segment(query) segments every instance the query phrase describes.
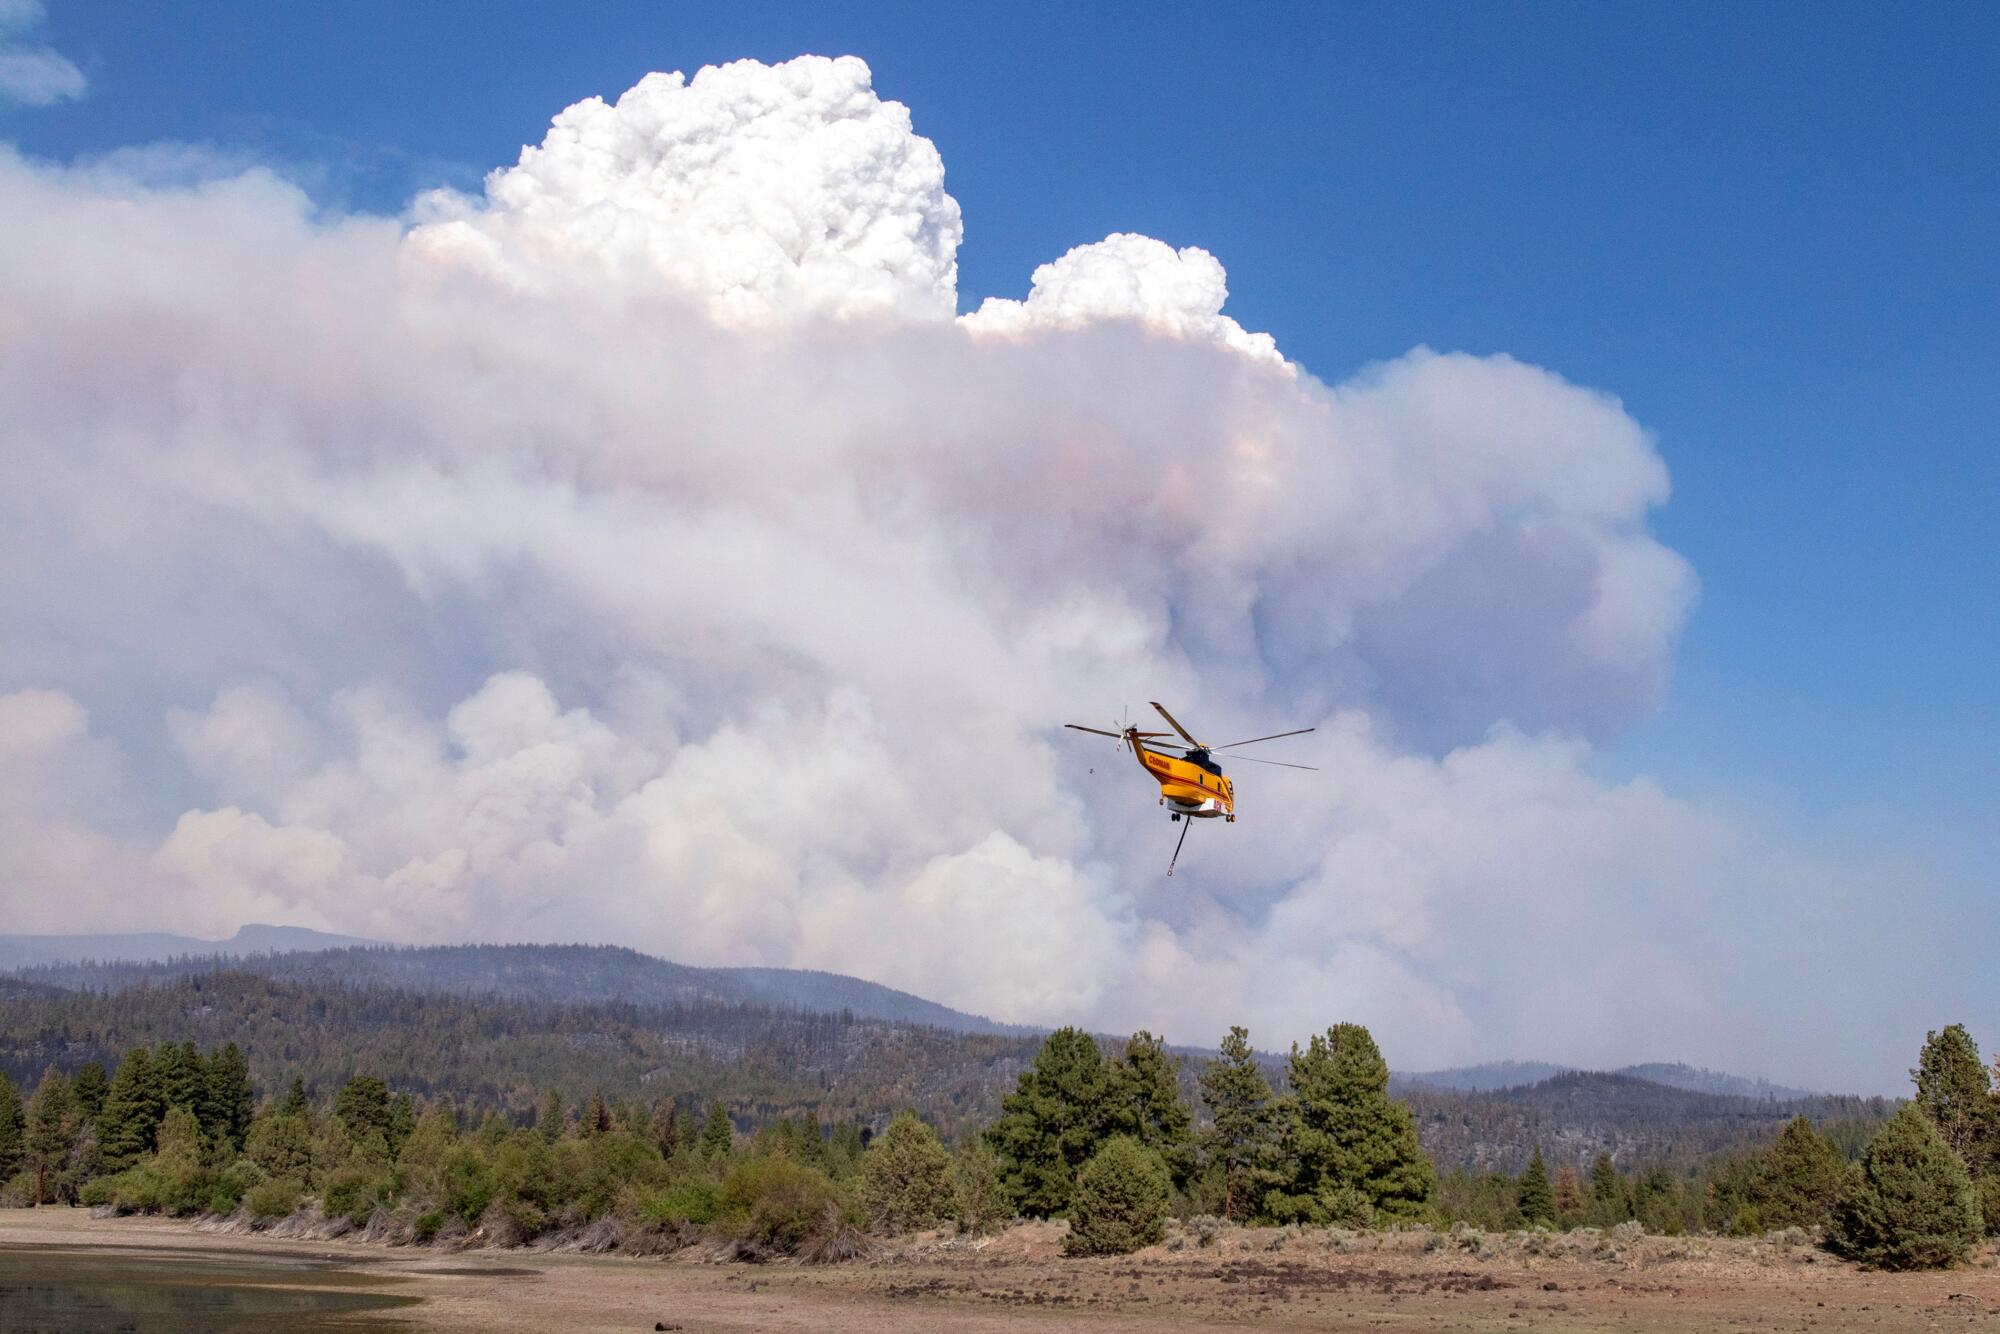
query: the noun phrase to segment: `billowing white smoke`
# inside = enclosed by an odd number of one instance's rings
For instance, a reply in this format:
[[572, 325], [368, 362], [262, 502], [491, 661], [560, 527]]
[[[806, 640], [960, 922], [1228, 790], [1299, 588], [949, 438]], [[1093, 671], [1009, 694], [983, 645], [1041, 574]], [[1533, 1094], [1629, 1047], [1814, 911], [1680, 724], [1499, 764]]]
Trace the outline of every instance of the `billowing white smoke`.
[[[1768, 1059], [1738, 971], [1780, 969], [1769, 934], [1801, 898], [1840, 903], [1847, 883], [1651, 786], [1594, 781], [1590, 748], [1657, 701], [1693, 578], [1643, 527], [1667, 480], [1650, 440], [1613, 399], [1512, 360], [1415, 351], [1329, 389], [1223, 314], [1224, 271], [1210, 254], [1119, 234], [1038, 269], [1029, 297], [954, 319], [959, 218], [936, 153], [852, 58], [650, 76], [612, 105], [580, 103], [477, 200], [427, 200], [418, 223], [318, 220], [297, 191], [255, 171], [175, 189], [0, 156], [0, 624], [0, 882], [6, 930], [228, 929], [279, 919], [399, 939], [613, 940], [679, 958], [844, 969], [1013, 1020], [1155, 1027], [1197, 1043], [1240, 1020], [1274, 1043], [1342, 1017], [1373, 1022], [1402, 1065], [1508, 1053], [1751, 1059], [1780, 1074], [1851, 1068], [1851, 1053]], [[1180, 878], [1160, 878], [1171, 834], [1131, 761], [1055, 727], [1161, 697], [1214, 740], [1318, 723], [1282, 756], [1322, 765], [1319, 775], [1242, 767], [1240, 824], [1195, 829]]]
[[681, 292], [703, 300], [714, 317], [727, 322], [782, 320], [804, 315], [949, 317], [955, 309], [956, 251], [962, 233], [958, 204], [943, 192], [943, 163], [931, 142], [913, 134], [907, 108], [875, 97], [867, 65], [857, 58], [802, 57], [775, 68], [747, 60], [701, 70], [691, 82], [678, 73], [648, 75], [611, 105], [592, 97], [561, 112], [541, 147], [525, 149], [517, 166], [490, 175], [484, 207], [444, 193], [423, 201], [430, 222], [411, 233], [406, 248], [427, 263], [461, 263], [497, 279], [534, 287], [588, 280]]

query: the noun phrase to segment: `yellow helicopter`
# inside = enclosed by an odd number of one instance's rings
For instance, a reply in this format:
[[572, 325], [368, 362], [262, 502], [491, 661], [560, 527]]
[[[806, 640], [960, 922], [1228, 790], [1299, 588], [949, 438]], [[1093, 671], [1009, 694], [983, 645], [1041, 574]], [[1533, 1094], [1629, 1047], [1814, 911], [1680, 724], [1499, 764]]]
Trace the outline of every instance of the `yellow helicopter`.
[[[1112, 738], [1130, 749], [1142, 767], [1160, 786], [1160, 804], [1169, 807], [1172, 821], [1221, 817], [1228, 823], [1236, 820], [1233, 784], [1213, 758], [1214, 753], [1315, 731], [1309, 727], [1216, 746], [1205, 745], [1188, 732], [1163, 705], [1156, 701], [1150, 703], [1170, 725], [1173, 733], [1142, 731], [1128, 723], [1119, 732], [1066, 723], [1070, 729]], [[1312, 771], [1316, 767], [1246, 756], [1235, 757], [1252, 762]], [[1185, 823], [1166, 874], [1172, 875], [1189, 826]], [[1176, 734], [1187, 744], [1158, 740]]]

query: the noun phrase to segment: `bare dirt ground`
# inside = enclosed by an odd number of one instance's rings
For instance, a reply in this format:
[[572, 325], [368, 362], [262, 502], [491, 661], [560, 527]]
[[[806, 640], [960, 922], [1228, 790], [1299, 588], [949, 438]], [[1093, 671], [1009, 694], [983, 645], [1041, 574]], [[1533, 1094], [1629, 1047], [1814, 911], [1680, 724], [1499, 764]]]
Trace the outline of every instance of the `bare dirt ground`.
[[199, 1232], [184, 1222], [96, 1218], [80, 1210], [0, 1211], [0, 1248], [54, 1247], [320, 1258], [336, 1268], [340, 1285], [419, 1299], [411, 1308], [339, 1317], [339, 1328], [426, 1331], [801, 1331], [1013, 1331], [1031, 1328], [1184, 1331], [1237, 1327], [1282, 1330], [1662, 1330], [1671, 1331], [2000, 1329], [2000, 1255], [1990, 1246], [1964, 1268], [1916, 1276], [1863, 1272], [1803, 1245], [1759, 1241], [1647, 1238], [1622, 1244], [1588, 1233], [1537, 1239], [1417, 1234], [1363, 1235], [1226, 1228], [1203, 1246], [1190, 1231], [1135, 1256], [1081, 1261], [1060, 1256], [1062, 1224], [1026, 1224], [982, 1243], [918, 1237], [883, 1247], [876, 1258], [830, 1267], [705, 1263], [692, 1251], [664, 1260], [491, 1251], [441, 1252], [358, 1242], [304, 1242]]

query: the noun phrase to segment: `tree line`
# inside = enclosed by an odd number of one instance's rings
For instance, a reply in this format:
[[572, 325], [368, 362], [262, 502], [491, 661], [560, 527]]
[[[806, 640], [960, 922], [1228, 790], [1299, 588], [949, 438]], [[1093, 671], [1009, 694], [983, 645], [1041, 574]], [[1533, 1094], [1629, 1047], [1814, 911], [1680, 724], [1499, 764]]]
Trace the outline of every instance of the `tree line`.
[[235, 1214], [263, 1223], [299, 1212], [417, 1242], [470, 1233], [501, 1245], [610, 1221], [657, 1246], [705, 1237], [753, 1254], [852, 1255], [865, 1233], [947, 1225], [986, 1231], [1017, 1217], [1067, 1217], [1073, 1252], [1125, 1251], [1160, 1240], [1170, 1217], [1356, 1228], [1469, 1222], [1484, 1227], [1607, 1227], [1633, 1218], [1658, 1233], [1808, 1229], [1841, 1254], [1888, 1268], [1952, 1263], [2000, 1225], [2000, 1095], [1962, 1025], [1929, 1035], [1913, 1075], [1917, 1094], [1850, 1156], [1808, 1118], [1794, 1119], [1767, 1150], [1725, 1154], [1678, 1174], [1656, 1165], [1622, 1172], [1608, 1155], [1551, 1170], [1538, 1150], [1520, 1175], [1435, 1172], [1406, 1104], [1390, 1096], [1388, 1066], [1365, 1027], [1339, 1023], [1291, 1050], [1275, 1086], [1239, 1027], [1195, 1073], [1191, 1106], [1181, 1059], [1145, 1031], [1111, 1051], [1077, 1028], [1046, 1037], [989, 1124], [961, 1135], [955, 1151], [912, 1111], [893, 1117], [880, 1134], [853, 1117], [823, 1125], [815, 1108], [739, 1125], [721, 1099], [544, 1092], [531, 1113], [510, 1115], [354, 1074], [317, 1097], [299, 1077], [258, 1098], [245, 1056], [233, 1041], [203, 1051], [187, 1038], [131, 1048], [111, 1069], [91, 1058], [68, 1074], [51, 1064], [26, 1098], [0, 1074], [0, 1204], [81, 1203], [178, 1214]]

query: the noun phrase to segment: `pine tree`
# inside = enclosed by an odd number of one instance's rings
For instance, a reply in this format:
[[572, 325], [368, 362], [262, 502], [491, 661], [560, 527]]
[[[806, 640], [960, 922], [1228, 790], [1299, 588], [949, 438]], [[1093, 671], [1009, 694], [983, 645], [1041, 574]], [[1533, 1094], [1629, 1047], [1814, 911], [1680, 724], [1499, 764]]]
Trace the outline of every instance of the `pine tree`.
[[961, 1229], [978, 1235], [1001, 1230], [1013, 1216], [1012, 1205], [1001, 1178], [999, 1162], [984, 1139], [977, 1137], [957, 1155], [954, 1165], [956, 1218]]
[[1207, 1157], [1221, 1166], [1224, 1185], [1224, 1216], [1234, 1222], [1257, 1216], [1263, 1187], [1268, 1184], [1275, 1139], [1274, 1092], [1255, 1059], [1244, 1028], [1234, 1026], [1220, 1046], [1218, 1059], [1207, 1063], [1198, 1079], [1202, 1097], [1214, 1123], [1206, 1138]]
[[1181, 1096], [1179, 1078], [1181, 1059], [1167, 1055], [1163, 1041], [1143, 1030], [1131, 1036], [1123, 1058], [1115, 1070], [1113, 1097], [1121, 1106], [1116, 1117], [1107, 1118], [1107, 1128], [1127, 1132], [1160, 1157], [1176, 1187], [1184, 1189], [1193, 1175], [1196, 1164], [1191, 1115]]
[[1824, 1226], [1847, 1180], [1846, 1165], [1837, 1148], [1802, 1115], [1789, 1122], [1762, 1163], [1748, 1196], [1759, 1227], [1768, 1230], [1798, 1227], [1814, 1230]]
[[247, 1062], [235, 1042], [231, 1041], [211, 1054], [206, 1064], [203, 1103], [199, 1115], [203, 1130], [212, 1142], [232, 1152], [242, 1148], [255, 1106], [255, 1096], [250, 1082]]
[[612, 1128], [612, 1118], [601, 1091], [593, 1091], [584, 1111], [581, 1126], [582, 1133], [587, 1136], [605, 1133]]
[[1832, 1213], [1827, 1245], [1838, 1253], [1873, 1267], [1899, 1269], [1946, 1267], [1964, 1258], [1981, 1235], [1981, 1223], [1969, 1173], [1918, 1103], [1901, 1106], [1869, 1143], [1863, 1155], [1859, 1173], [1850, 1178]]
[[1558, 1227], [1573, 1227], [1582, 1214], [1584, 1205], [1584, 1197], [1579, 1173], [1574, 1165], [1566, 1164], [1555, 1173], [1553, 1195]]
[[1044, 1218], [1066, 1210], [1078, 1174], [1103, 1141], [1106, 1123], [1113, 1115], [1111, 1073], [1094, 1038], [1079, 1028], [1059, 1028], [1044, 1039], [1033, 1061], [1000, 1104], [1000, 1118], [986, 1128], [986, 1140], [1000, 1160], [1001, 1176], [1016, 1206], [1025, 1213]]
[[99, 1144], [106, 1169], [115, 1172], [130, 1166], [154, 1148], [158, 1128], [165, 1109], [158, 1077], [151, 1055], [144, 1046], [131, 1049], [114, 1071], [98, 1121]]
[[162, 1112], [177, 1106], [186, 1108], [198, 1116], [203, 1097], [206, 1070], [192, 1042], [163, 1041], [156, 1047], [153, 1062], [157, 1077]]
[[953, 1215], [956, 1205], [952, 1158], [930, 1128], [909, 1110], [895, 1117], [883, 1134], [876, 1137], [864, 1155], [859, 1193], [860, 1201], [877, 1226], [894, 1234], [934, 1227]]
[[25, 1156], [25, 1128], [22, 1102], [17, 1088], [4, 1072], [0, 1072], [0, 1185], [4, 1185], [19, 1170]]
[[94, 1123], [101, 1112], [109, 1087], [106, 1072], [101, 1061], [91, 1060], [81, 1065], [71, 1083], [71, 1096], [80, 1119], [85, 1122]]
[[76, 1129], [76, 1122], [68, 1081], [52, 1066], [48, 1066], [25, 1108], [25, 1130], [26, 1168], [34, 1177], [33, 1203], [39, 1205], [52, 1198], [50, 1178], [61, 1174], [67, 1165]]
[[678, 1107], [672, 1099], [663, 1099], [655, 1106], [650, 1127], [652, 1140], [664, 1159], [672, 1160], [680, 1150], [680, 1135]]
[[1125, 1254], [1162, 1240], [1172, 1190], [1166, 1170], [1156, 1155], [1126, 1135], [1110, 1138], [1087, 1163], [1079, 1176], [1070, 1210], [1070, 1227], [1063, 1246], [1066, 1253], [1075, 1255]]
[[552, 1143], [561, 1138], [566, 1127], [567, 1118], [562, 1098], [558, 1090], [550, 1089], [538, 1112], [535, 1127], [544, 1140]]
[[1518, 1208], [1524, 1222], [1531, 1226], [1538, 1224], [1551, 1225], [1555, 1222], [1556, 1212], [1554, 1195], [1543, 1158], [1538, 1146], [1534, 1149], [1530, 1163], [1521, 1180], [1517, 1198]]
[[727, 1157], [733, 1146], [733, 1126], [725, 1106], [719, 1099], [711, 1103], [702, 1132], [701, 1150], [704, 1157], [714, 1163]]
[[1592, 1223], [1599, 1226], [1608, 1226], [1625, 1220], [1630, 1216], [1623, 1181], [1608, 1152], [1600, 1151], [1593, 1163], [1590, 1179], [1590, 1215]]
[[687, 1115], [681, 1116], [676, 1111], [678, 1144], [677, 1156], [684, 1161], [692, 1161], [701, 1151], [701, 1122], [691, 1107]]
[[390, 1097], [386, 1084], [379, 1078], [372, 1076], [355, 1076], [346, 1081], [336, 1095], [333, 1111], [335, 1116], [345, 1123], [350, 1135], [358, 1141], [372, 1133], [381, 1136], [386, 1148], [391, 1127]]
[[418, 1118], [413, 1095], [406, 1090], [400, 1090], [390, 1100], [385, 1135], [388, 1149], [392, 1157], [398, 1154], [414, 1128]]
[[311, 1118], [311, 1105], [302, 1079], [295, 1077], [288, 1088], [287, 1092], [278, 1109], [280, 1115], [295, 1116], [309, 1122]]
[[1335, 1191], [1349, 1187], [1364, 1193], [1375, 1210], [1393, 1220], [1415, 1218], [1429, 1201], [1436, 1187], [1435, 1171], [1420, 1147], [1409, 1107], [1388, 1097], [1388, 1067], [1372, 1037], [1360, 1024], [1339, 1024], [1312, 1038], [1303, 1053], [1294, 1043], [1287, 1071], [1293, 1094], [1284, 1104], [1284, 1143], [1292, 1168], [1292, 1180], [1271, 1202], [1272, 1211], [1289, 1218], [1318, 1222], [1328, 1216]]
[[2000, 1107], [1996, 1106], [1991, 1081], [1974, 1042], [1962, 1024], [1952, 1024], [1941, 1032], [1928, 1032], [1918, 1066], [1910, 1072], [1916, 1085], [1916, 1104], [1922, 1108], [1946, 1143], [1972, 1171], [1985, 1168], [2000, 1137]]

